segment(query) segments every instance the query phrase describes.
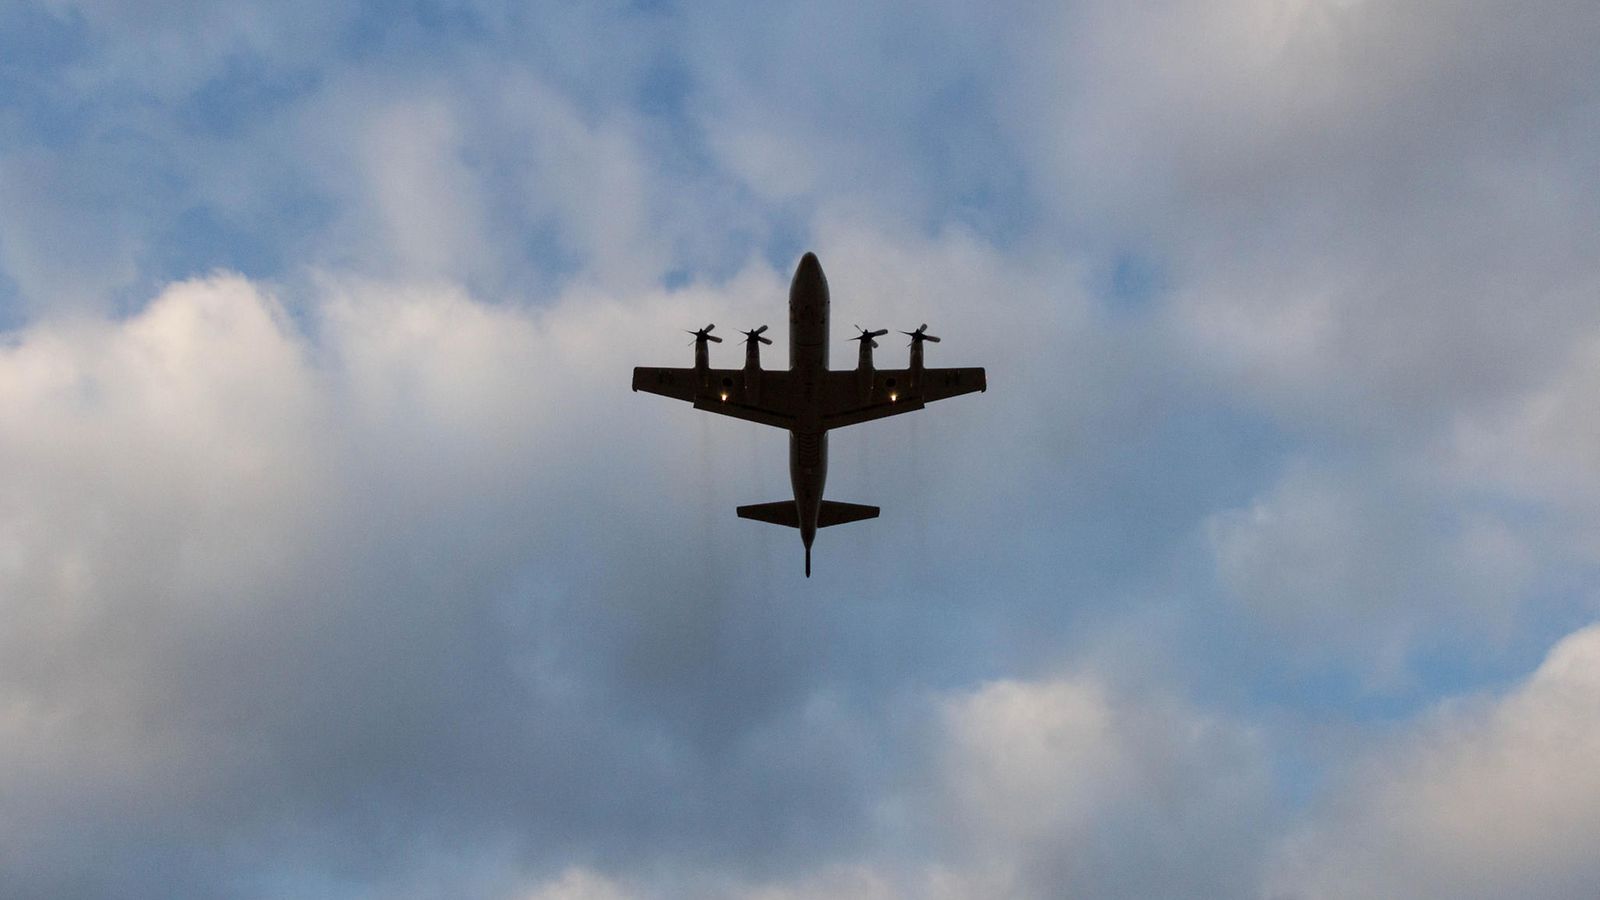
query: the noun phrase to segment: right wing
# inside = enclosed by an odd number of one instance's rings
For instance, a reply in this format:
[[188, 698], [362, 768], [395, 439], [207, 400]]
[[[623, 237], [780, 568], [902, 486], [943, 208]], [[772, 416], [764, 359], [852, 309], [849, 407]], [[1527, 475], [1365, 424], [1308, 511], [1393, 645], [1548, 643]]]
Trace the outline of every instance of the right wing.
[[878, 506], [821, 500], [817, 525], [820, 528], [878, 517], [881, 511]]
[[789, 372], [762, 370], [635, 367], [631, 388], [693, 403], [697, 409], [786, 429], [792, 428], [798, 415]]
[[962, 368], [881, 369], [864, 372], [857, 370], [837, 370], [826, 373], [821, 410], [822, 425], [827, 428], [837, 428], [922, 409], [928, 403], [967, 393], [986, 390], [986, 370], [981, 367]]

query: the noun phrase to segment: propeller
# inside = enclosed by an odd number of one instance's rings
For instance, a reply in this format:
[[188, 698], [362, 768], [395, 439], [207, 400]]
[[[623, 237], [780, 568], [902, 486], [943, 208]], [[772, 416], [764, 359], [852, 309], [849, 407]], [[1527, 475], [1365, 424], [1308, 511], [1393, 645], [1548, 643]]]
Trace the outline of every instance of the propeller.
[[763, 325], [755, 329], [742, 332], [745, 335], [747, 344], [758, 341], [763, 344], [771, 344], [772, 340], [761, 335], [768, 329], [768, 325]]
[[859, 334], [850, 340], [862, 341], [874, 348], [879, 347], [875, 339], [888, 333], [888, 329], [873, 331], [869, 331], [860, 327], [858, 324], [854, 326], [858, 330]]
[[916, 344], [924, 341], [939, 342], [941, 338], [925, 333], [928, 327], [926, 322], [913, 332], [900, 332], [912, 338], [912, 344]]
[[716, 342], [718, 343], [723, 342], [721, 338], [714, 336], [710, 333], [714, 328], [714, 324], [710, 324], [697, 331], [686, 331], [695, 337], [691, 343], [706, 341]]

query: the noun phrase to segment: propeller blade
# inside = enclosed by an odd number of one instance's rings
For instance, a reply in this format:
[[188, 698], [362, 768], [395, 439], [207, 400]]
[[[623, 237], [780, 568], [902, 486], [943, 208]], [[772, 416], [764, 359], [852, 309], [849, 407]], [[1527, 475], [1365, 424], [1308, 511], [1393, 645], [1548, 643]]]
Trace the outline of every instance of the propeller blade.
[[865, 342], [875, 349], [878, 345], [875, 338], [886, 334], [887, 330], [871, 331], [865, 329], [858, 325], [854, 325], [859, 334], [849, 340], [852, 340]]

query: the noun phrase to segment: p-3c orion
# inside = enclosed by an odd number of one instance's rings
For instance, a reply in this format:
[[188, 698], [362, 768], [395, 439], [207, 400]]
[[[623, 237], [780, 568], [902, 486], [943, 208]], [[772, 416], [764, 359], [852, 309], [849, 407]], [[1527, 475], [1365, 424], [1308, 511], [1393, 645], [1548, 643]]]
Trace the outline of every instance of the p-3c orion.
[[879, 516], [879, 507], [823, 500], [829, 430], [921, 409], [932, 401], [987, 389], [984, 368], [925, 368], [923, 343], [940, 341], [922, 326], [905, 334], [910, 337], [909, 366], [903, 369], [875, 369], [871, 353], [887, 330], [870, 331], [858, 328], [859, 356], [855, 370], [829, 370], [829, 289], [817, 256], [808, 251], [799, 262], [790, 287], [790, 357], [788, 370], [763, 370], [760, 365], [760, 346], [772, 341], [763, 335], [767, 325], [745, 332], [746, 359], [742, 369], [718, 369], [709, 367], [708, 343], [720, 343], [712, 324], [693, 332], [695, 353], [693, 368], [635, 367], [631, 388], [691, 402], [694, 408], [789, 430], [792, 499], [737, 507], [738, 516], [799, 529], [804, 546], [806, 576], [811, 576], [811, 549], [817, 529]]

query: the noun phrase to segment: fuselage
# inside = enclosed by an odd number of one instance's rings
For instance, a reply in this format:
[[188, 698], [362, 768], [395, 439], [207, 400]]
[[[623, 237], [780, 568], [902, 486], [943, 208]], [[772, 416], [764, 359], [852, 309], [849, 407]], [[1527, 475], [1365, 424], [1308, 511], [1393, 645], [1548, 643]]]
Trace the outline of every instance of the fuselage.
[[[823, 375], [828, 370], [829, 326], [829, 295], [827, 282], [816, 256], [808, 251], [801, 260], [792, 279], [790, 294], [790, 366], [805, 400], [801, 408], [815, 409], [814, 398]], [[815, 536], [827, 471], [827, 433], [815, 413], [800, 418], [790, 433], [791, 478], [802, 539], [806, 548], [809, 573], [809, 551]]]

